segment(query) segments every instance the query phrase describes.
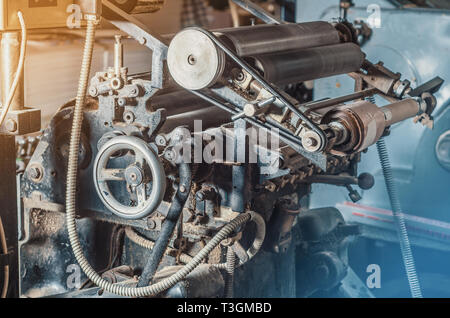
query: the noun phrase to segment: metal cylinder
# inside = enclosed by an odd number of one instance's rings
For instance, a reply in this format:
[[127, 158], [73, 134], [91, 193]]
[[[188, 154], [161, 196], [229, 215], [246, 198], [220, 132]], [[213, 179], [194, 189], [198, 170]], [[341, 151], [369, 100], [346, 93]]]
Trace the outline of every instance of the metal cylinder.
[[[320, 21], [297, 24], [265, 25], [235, 28], [220, 30], [213, 32], [241, 57], [246, 57], [272, 53], [338, 44], [340, 40], [338, 31], [329, 23]], [[175, 82], [187, 89], [196, 90], [212, 86], [222, 77], [227, 63], [227, 58], [222, 50], [220, 50], [210, 38], [200, 30], [188, 28], [178, 33], [172, 40], [169, 47], [167, 61], [170, 73]]]
[[419, 104], [415, 100], [411, 99], [407, 99], [382, 107], [381, 109], [385, 115], [386, 127], [417, 115], [420, 110]]
[[294, 24], [270, 25], [260, 25], [226, 29], [218, 31], [220, 38], [232, 45], [234, 49], [239, 56], [249, 56], [288, 50], [316, 47], [340, 43], [340, 39], [338, 31], [329, 23], [321, 21]]
[[[2, 105], [5, 105], [11, 87], [16, 73], [19, 62], [20, 54], [20, 34], [17, 32], [6, 32], [2, 34], [1, 47], [1, 87]], [[22, 110], [24, 107], [24, 74], [22, 73], [17, 88], [10, 106], [10, 110]]]
[[121, 41], [121, 35], [117, 35], [115, 36], [114, 53], [114, 65], [115, 75], [118, 77], [122, 76], [121, 75], [121, 70], [123, 66], [123, 45]]
[[162, 132], [167, 133], [179, 126], [187, 126], [191, 131], [194, 127], [194, 120], [201, 120], [203, 129], [219, 126], [230, 121], [231, 114], [214, 106], [193, 94], [183, 90], [156, 96], [151, 99], [151, 109], [154, 110], [165, 108], [167, 119], [161, 130]]
[[152, 111], [163, 108], [166, 109], [166, 116], [168, 117], [184, 113], [206, 108], [212, 106], [211, 104], [204, 100], [191, 93], [184, 90], [181, 90], [173, 92], [159, 95], [155, 96], [150, 100]]
[[231, 117], [230, 113], [220, 109], [215, 106], [211, 106], [203, 109], [200, 109], [175, 115], [169, 116], [159, 132], [167, 133], [180, 126], [186, 126], [191, 132], [194, 128], [194, 121], [197, 120], [201, 121], [201, 126], [202, 130], [206, 129], [220, 126], [231, 121], [230, 117]]
[[265, 77], [269, 82], [281, 85], [293, 83], [325, 77], [334, 75], [347, 73], [359, 70], [364, 60], [365, 56], [358, 45], [350, 43], [310, 48], [292, 51], [273, 53], [251, 57], [256, 68], [263, 72]]

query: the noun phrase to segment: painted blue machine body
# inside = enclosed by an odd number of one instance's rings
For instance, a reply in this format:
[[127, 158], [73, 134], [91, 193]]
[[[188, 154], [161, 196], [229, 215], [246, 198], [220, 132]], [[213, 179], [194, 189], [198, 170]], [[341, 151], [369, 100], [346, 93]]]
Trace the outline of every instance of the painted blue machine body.
[[[410, 120], [391, 126], [391, 134], [385, 138], [403, 210], [406, 214], [406, 222], [423, 291], [425, 297], [450, 297], [447, 287], [450, 280], [448, 268], [450, 264], [450, 160], [450, 11], [438, 9], [398, 8], [386, 0], [354, 0], [355, 6], [348, 10], [348, 20], [352, 22], [359, 19], [374, 25], [372, 36], [362, 47], [370, 62], [383, 61], [386, 67], [402, 74], [402, 79], [409, 79], [413, 87], [423, 84], [437, 75], [446, 81], [436, 95], [438, 103], [433, 115], [435, 120], [433, 131]], [[372, 189], [360, 192], [362, 198], [357, 204], [351, 203], [346, 188], [327, 185], [313, 185], [310, 201], [310, 207], [336, 206], [342, 213], [347, 221], [359, 223], [367, 240], [358, 240], [350, 250], [349, 263], [363, 282], [368, 276], [366, 267], [370, 264], [379, 264], [382, 271], [381, 289], [371, 289], [376, 297], [410, 297], [409, 290], [402, 262], [388, 197], [377, 152], [376, 146], [372, 146], [363, 154], [358, 173], [368, 172], [375, 176], [375, 185]], [[331, 22], [339, 17], [339, 0], [301, 0], [292, 2], [295, 6], [295, 22], [323, 20]], [[314, 100], [345, 95], [354, 91], [354, 81], [349, 76], [342, 75], [314, 81]], [[387, 103], [377, 96], [376, 103], [380, 106]]]
[[[434, 9], [405, 9], [395, 8], [389, 1], [355, 0], [356, 6], [347, 11], [349, 21], [361, 19], [375, 24], [371, 39], [362, 47], [369, 61], [374, 62], [383, 61], [388, 68], [401, 73], [403, 79], [410, 79], [413, 86], [420, 85], [438, 75], [446, 81], [437, 94], [438, 105], [434, 113], [435, 123], [434, 129], [430, 130], [409, 120], [393, 126], [391, 135], [386, 140], [404, 213], [450, 222], [450, 172], [439, 162], [436, 152], [436, 145], [440, 136], [450, 130], [450, 11]], [[362, 199], [358, 204], [390, 210], [389, 202], [379, 162], [376, 147], [372, 146], [367, 153], [363, 154], [359, 172], [369, 172], [375, 176], [376, 183], [373, 188], [362, 193]], [[296, 13], [297, 22], [320, 20], [331, 21], [339, 16], [338, 0], [303, 0], [297, 2]], [[345, 75], [315, 80], [314, 99], [339, 96], [353, 91], [354, 81]], [[319, 185], [313, 187], [313, 193], [311, 197], [311, 206], [333, 205], [337, 202], [348, 201], [348, 194], [345, 188], [337, 188], [333, 186]], [[450, 147], [441, 143], [440, 153], [448, 159], [450, 155], [447, 151]], [[384, 100], [377, 98], [377, 104], [384, 105]]]

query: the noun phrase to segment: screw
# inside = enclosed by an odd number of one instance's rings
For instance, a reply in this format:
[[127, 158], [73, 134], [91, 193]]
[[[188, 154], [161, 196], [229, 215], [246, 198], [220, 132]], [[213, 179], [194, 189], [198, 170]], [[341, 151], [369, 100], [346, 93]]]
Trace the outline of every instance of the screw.
[[41, 179], [43, 175], [42, 169], [36, 166], [34, 166], [30, 168], [29, 173], [29, 177], [35, 182], [39, 182]]
[[307, 138], [304, 142], [305, 146], [313, 146], [317, 145], [317, 141], [315, 139], [311, 138]]
[[139, 38], [138, 42], [142, 45], [145, 45], [147, 41], [145, 37], [140, 37], [142, 38]]
[[167, 160], [172, 161], [175, 159], [176, 155], [174, 151], [173, 150], [169, 150], [165, 152], [165, 155], [164, 155]]
[[8, 119], [6, 123], [5, 122], [5, 127], [8, 132], [15, 132], [17, 129], [17, 123], [12, 119]]
[[150, 218], [148, 218], [147, 221], [147, 227], [150, 229], [154, 229], [156, 226], [156, 224], [154, 220]]
[[180, 185], [179, 189], [180, 191], [180, 192], [184, 193], [186, 191], [186, 187], [184, 185]]
[[166, 146], [167, 142], [164, 136], [162, 135], [157, 135], [155, 139], [156, 144], [159, 146]]
[[197, 61], [196, 60], [195, 56], [191, 54], [191, 55], [188, 56], [188, 63], [191, 65], [195, 65]]

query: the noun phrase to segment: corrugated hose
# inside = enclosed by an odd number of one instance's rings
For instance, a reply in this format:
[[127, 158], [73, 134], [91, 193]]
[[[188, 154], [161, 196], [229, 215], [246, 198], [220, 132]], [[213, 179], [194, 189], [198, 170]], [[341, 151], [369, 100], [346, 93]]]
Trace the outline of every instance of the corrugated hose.
[[[405, 221], [397, 191], [389, 158], [389, 154], [386, 145], [385, 140], [382, 138], [377, 141], [377, 150], [384, 177], [385, 183], [393, 214], [401, 251], [403, 261], [410, 289], [411, 294], [413, 298], [423, 298], [417, 273]], [[371, 96], [366, 99], [375, 105], [375, 98]]]

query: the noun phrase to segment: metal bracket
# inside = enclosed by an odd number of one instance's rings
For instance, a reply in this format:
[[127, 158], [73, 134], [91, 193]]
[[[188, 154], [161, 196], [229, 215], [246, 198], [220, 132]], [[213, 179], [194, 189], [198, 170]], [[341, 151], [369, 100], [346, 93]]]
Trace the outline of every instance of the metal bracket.
[[128, 34], [135, 39], [141, 44], [153, 51], [152, 60], [152, 66], [151, 79], [152, 87], [159, 89], [163, 88], [164, 72], [164, 62], [167, 58], [168, 47], [159, 36], [151, 35], [156, 33], [150, 31], [148, 27], [131, 15], [122, 10], [113, 4], [108, 0], [101, 0], [104, 6], [118, 16], [117, 20], [108, 19], [108, 21], [122, 31]]

